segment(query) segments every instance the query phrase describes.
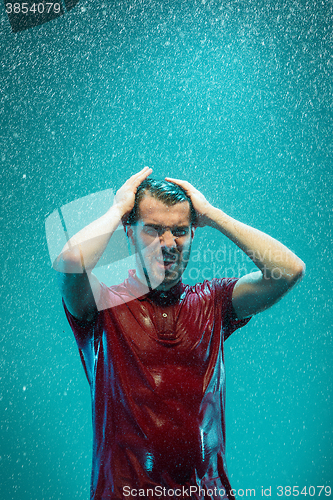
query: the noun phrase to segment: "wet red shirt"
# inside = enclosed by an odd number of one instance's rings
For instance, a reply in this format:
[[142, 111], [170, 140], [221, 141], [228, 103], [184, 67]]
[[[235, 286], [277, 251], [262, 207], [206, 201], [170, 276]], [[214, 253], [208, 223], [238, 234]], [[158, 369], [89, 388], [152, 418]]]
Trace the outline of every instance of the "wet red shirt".
[[99, 311], [95, 323], [81, 324], [66, 310], [67, 317], [73, 330], [91, 389], [94, 433], [91, 496], [92, 500], [123, 500], [127, 498], [175, 498], [210, 499], [232, 498], [225, 460], [225, 375], [223, 357], [223, 341], [236, 329], [246, 324], [249, 319], [238, 321], [234, 319], [231, 297], [237, 278], [216, 279], [192, 286], [180, 283], [167, 292], [152, 292], [147, 294], [132, 270], [123, 284], [109, 288], [102, 284], [102, 299], [105, 309]]

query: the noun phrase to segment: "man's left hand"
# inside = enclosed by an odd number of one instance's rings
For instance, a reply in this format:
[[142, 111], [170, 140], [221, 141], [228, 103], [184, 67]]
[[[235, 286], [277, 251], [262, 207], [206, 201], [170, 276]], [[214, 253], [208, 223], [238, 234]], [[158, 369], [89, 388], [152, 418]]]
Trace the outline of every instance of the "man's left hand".
[[208, 226], [211, 219], [209, 215], [213, 207], [206, 199], [202, 193], [192, 186], [189, 182], [177, 179], [166, 177], [165, 180], [173, 183], [181, 187], [185, 191], [187, 195], [191, 200], [193, 206], [196, 212], [197, 219], [196, 226], [200, 227]]

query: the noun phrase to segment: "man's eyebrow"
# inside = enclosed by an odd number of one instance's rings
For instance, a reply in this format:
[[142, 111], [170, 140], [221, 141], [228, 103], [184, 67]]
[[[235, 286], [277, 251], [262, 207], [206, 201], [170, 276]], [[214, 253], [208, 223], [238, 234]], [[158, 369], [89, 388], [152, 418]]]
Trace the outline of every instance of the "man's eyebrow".
[[181, 229], [186, 229], [190, 227], [190, 225], [181, 225], [167, 226], [150, 223], [145, 223], [144, 226], [145, 227], [159, 228], [163, 228], [170, 227], [172, 229], [176, 229], [174, 228]]

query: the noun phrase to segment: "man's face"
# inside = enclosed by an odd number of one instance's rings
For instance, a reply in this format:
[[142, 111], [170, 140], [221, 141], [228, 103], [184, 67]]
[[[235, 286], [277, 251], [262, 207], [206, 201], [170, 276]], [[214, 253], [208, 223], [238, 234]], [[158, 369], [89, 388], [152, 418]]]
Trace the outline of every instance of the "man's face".
[[145, 282], [145, 272], [147, 273], [152, 287], [161, 290], [167, 290], [178, 283], [188, 263], [194, 231], [190, 222], [190, 207], [187, 201], [171, 206], [167, 206], [162, 202], [146, 194], [140, 203], [139, 208], [140, 219], [132, 228], [131, 239], [137, 253], [137, 274], [139, 279]]

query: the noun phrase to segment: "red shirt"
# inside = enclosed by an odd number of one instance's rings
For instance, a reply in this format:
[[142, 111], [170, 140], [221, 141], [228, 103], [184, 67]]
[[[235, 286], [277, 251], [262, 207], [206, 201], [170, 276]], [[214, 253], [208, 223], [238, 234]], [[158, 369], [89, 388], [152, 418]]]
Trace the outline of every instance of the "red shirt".
[[[232, 305], [232, 292], [237, 278], [214, 279], [191, 287], [181, 282], [167, 292], [154, 291], [144, 295], [145, 288], [135, 277], [135, 271], [130, 271], [129, 278], [122, 284], [109, 288], [102, 284], [102, 299], [105, 308], [99, 311], [95, 322], [84, 324], [78, 321], [66, 310], [68, 320], [73, 330], [91, 389], [94, 433], [91, 496], [92, 500], [122, 500], [126, 498], [175, 498], [210, 499], [232, 498], [225, 460], [225, 377], [223, 347], [224, 340], [236, 329], [246, 324], [250, 319], [235, 321]], [[207, 492], [204, 496], [200, 488]]]

